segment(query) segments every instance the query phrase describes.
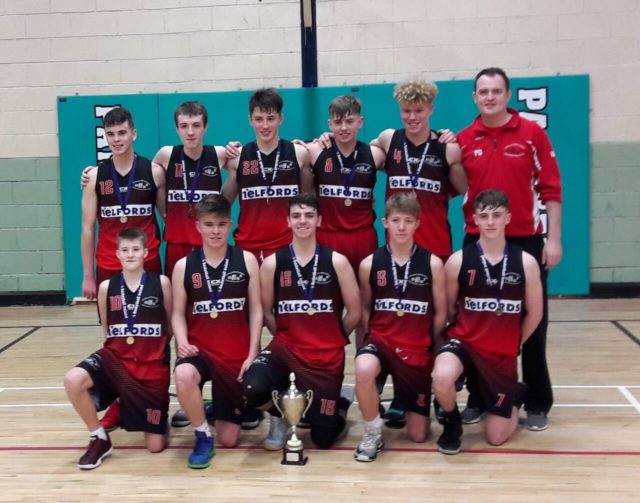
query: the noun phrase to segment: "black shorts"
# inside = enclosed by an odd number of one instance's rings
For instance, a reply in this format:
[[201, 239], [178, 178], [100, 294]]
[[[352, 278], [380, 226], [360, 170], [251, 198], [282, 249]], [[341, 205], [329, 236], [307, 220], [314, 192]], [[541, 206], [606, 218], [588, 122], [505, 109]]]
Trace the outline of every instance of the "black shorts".
[[441, 348], [440, 353], [449, 352], [457, 356], [464, 368], [464, 375], [470, 378], [475, 378], [478, 383], [481, 400], [484, 408], [488, 413], [507, 418], [511, 417], [513, 407], [519, 408], [524, 402], [526, 394], [526, 385], [517, 381], [517, 358], [509, 355], [491, 354], [480, 354], [458, 339], [449, 339]]
[[[166, 376], [156, 380], [139, 380], [126, 369], [118, 357], [108, 350], [103, 348], [81, 362], [76, 366], [87, 371], [94, 384], [90, 391], [91, 396], [98, 411], [106, 409], [116, 398], [120, 398], [120, 426], [127, 431], [140, 431], [149, 433], [162, 434], [166, 433], [169, 404], [169, 391], [170, 374], [168, 364], [166, 368]], [[141, 362], [140, 366], [146, 365]]]
[[176, 359], [176, 366], [187, 363], [193, 365], [201, 376], [200, 386], [202, 387], [205, 382], [210, 380], [212, 384], [213, 413], [212, 415], [213, 419], [225, 421], [236, 424], [242, 424], [242, 419], [243, 401], [242, 397], [241, 386], [237, 379], [237, 373], [226, 367], [222, 364], [213, 360], [201, 352], [200, 354], [194, 357]]
[[356, 355], [371, 354], [379, 360], [381, 367], [381, 374], [392, 376], [394, 388], [393, 406], [398, 409], [413, 412], [428, 417], [430, 413], [431, 374], [433, 367], [433, 355], [427, 351], [419, 352], [405, 350], [393, 351], [380, 341], [368, 336], [364, 345], [358, 351]]
[[341, 360], [334, 368], [329, 369], [311, 368], [290, 351], [285, 345], [277, 342], [271, 342], [257, 357], [245, 374], [243, 381], [247, 383], [259, 383], [262, 390], [261, 396], [256, 397], [253, 406], [260, 406], [271, 401], [271, 390], [277, 390], [281, 393], [285, 393], [290, 384], [289, 377], [290, 372], [295, 373], [295, 382], [297, 389], [305, 394], [308, 389], [313, 391], [312, 403], [305, 417], [312, 430], [318, 428], [335, 429], [339, 422], [338, 407], [344, 375], [344, 351]]

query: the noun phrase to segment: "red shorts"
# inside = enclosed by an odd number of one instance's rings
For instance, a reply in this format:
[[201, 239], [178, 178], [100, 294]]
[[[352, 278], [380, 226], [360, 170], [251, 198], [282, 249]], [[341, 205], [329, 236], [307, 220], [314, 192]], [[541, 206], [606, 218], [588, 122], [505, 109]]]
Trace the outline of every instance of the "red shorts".
[[166, 242], [165, 259], [165, 275], [171, 280], [173, 272], [176, 263], [181, 259], [198, 247], [190, 244], [172, 243]]
[[345, 232], [328, 232], [317, 229], [317, 239], [319, 243], [324, 245], [337, 252], [346, 256], [355, 272], [357, 278], [360, 262], [378, 248], [377, 234], [374, 228], [370, 227], [362, 230]]
[[381, 341], [369, 336], [364, 342], [364, 346], [358, 350], [357, 356], [364, 354], [371, 354], [379, 360], [381, 368], [381, 375], [392, 375], [394, 390], [394, 407], [399, 409], [413, 412], [428, 417], [430, 412], [431, 376], [434, 361], [432, 353], [426, 350], [420, 352], [397, 348], [393, 350]]
[[[94, 384], [90, 391], [97, 410], [103, 410], [117, 398], [120, 398], [120, 421], [123, 428], [127, 431], [141, 431], [149, 433], [164, 434], [167, 430], [167, 422], [169, 403], [169, 391], [170, 377], [169, 366], [155, 362], [148, 364], [142, 363], [125, 365], [115, 354], [106, 348], [102, 348], [81, 362], [77, 366], [87, 371]], [[144, 374], [148, 365], [163, 367], [162, 377], [151, 380], [142, 380], [136, 377], [136, 368]]]
[[[122, 270], [114, 270], [104, 269], [98, 266], [96, 270], [96, 282], [98, 287], [103, 281], [111, 279]], [[162, 274], [162, 269], [160, 257], [156, 256], [155, 258], [145, 261], [144, 265], [144, 269], [149, 272], [153, 272], [158, 274]]]

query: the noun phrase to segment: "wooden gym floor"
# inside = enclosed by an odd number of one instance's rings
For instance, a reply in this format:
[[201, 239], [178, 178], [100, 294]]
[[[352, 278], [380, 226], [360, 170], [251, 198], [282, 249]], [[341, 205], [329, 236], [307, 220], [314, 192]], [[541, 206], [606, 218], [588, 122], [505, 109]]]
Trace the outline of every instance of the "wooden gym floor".
[[[191, 427], [172, 430], [170, 449], [153, 456], [143, 448], [142, 433], [112, 432], [115, 453], [94, 471], [82, 472], [75, 466], [87, 443], [89, 436], [67, 401], [61, 382], [65, 372], [102, 344], [94, 306], [58, 307], [17, 307], [0, 309], [0, 501], [166, 501], [185, 500], [252, 501], [267, 499], [297, 501], [529, 501], [623, 502], [639, 500], [637, 480], [640, 473], [640, 299], [611, 300], [557, 299], [551, 302], [548, 353], [556, 400], [547, 432], [529, 432], [521, 426], [508, 444], [493, 449], [484, 442], [481, 423], [465, 427], [462, 452], [455, 456], [440, 455], [434, 445], [442, 427], [432, 422], [433, 432], [424, 444], [409, 443], [403, 431], [384, 429], [386, 446], [374, 463], [355, 463], [351, 453], [364, 432], [356, 405], [350, 409], [348, 434], [330, 451], [313, 450], [306, 432], [302, 432], [310, 462], [304, 467], [281, 466], [279, 453], [265, 452], [258, 446], [268, 427], [265, 420], [257, 430], [242, 433], [240, 448], [218, 450], [209, 469], [196, 471], [186, 468], [186, 458], [192, 447], [193, 433]], [[346, 383], [353, 383], [352, 347], [348, 348]], [[174, 397], [170, 413], [178, 407]]]

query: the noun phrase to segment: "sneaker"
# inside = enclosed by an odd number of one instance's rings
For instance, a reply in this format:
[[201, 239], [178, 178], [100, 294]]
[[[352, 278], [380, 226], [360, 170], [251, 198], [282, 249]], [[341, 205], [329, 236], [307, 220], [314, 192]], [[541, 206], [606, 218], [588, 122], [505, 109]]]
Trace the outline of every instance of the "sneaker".
[[289, 430], [289, 426], [285, 418], [273, 416], [270, 416], [270, 428], [267, 436], [263, 442], [264, 449], [274, 451], [283, 449], [287, 439], [287, 434]]
[[264, 418], [263, 412], [258, 409], [250, 409], [243, 412], [241, 420], [242, 420], [241, 427], [244, 430], [252, 430], [258, 427], [261, 422]]
[[103, 459], [111, 455], [113, 451], [113, 448], [110, 440], [107, 434], [107, 440], [103, 440], [96, 436], [92, 436], [86, 452], [79, 460], [78, 467], [83, 470], [90, 470], [96, 468], [102, 464]]
[[205, 433], [200, 431], [195, 432], [196, 439], [194, 447], [188, 459], [188, 467], [194, 469], [203, 469], [209, 467], [211, 458], [215, 455], [214, 436], [209, 436]]
[[546, 412], [535, 412], [527, 411], [526, 424], [527, 429], [533, 431], [541, 431], [546, 430], [549, 426], [549, 421]]
[[[185, 427], [191, 424], [189, 419], [183, 409], [178, 409], [173, 415], [171, 419], [171, 427]], [[212, 400], [204, 400], [203, 405], [205, 409], [206, 420], [209, 422], [213, 422], [213, 413]]]
[[171, 427], [185, 427], [191, 424], [186, 414], [183, 409], [178, 409], [173, 415], [171, 419]]
[[381, 429], [372, 429], [370, 430], [365, 428], [365, 432], [362, 440], [355, 450], [354, 457], [357, 461], [366, 462], [370, 462], [375, 460], [378, 454], [384, 445]]
[[444, 425], [444, 421], [445, 413], [438, 401], [434, 397], [433, 402], [434, 414], [436, 419], [439, 424]]
[[116, 400], [109, 406], [103, 417], [99, 420], [100, 424], [105, 430], [107, 432], [113, 431], [119, 427], [120, 423], [120, 406], [118, 401]]
[[405, 411], [390, 407], [383, 415], [384, 423], [386, 427], [394, 429], [400, 429], [404, 428], [406, 424], [406, 420]]
[[355, 385], [345, 384], [341, 387], [340, 397], [346, 399], [349, 403], [353, 403], [355, 395]]
[[457, 408], [450, 413], [445, 413], [444, 420], [444, 428], [443, 432], [437, 441], [438, 449], [441, 453], [451, 455], [459, 453], [461, 448], [461, 437], [463, 432], [461, 416]]
[[483, 415], [483, 411], [479, 407], [471, 406], [467, 406], [460, 415], [463, 424], [474, 424], [480, 422]]

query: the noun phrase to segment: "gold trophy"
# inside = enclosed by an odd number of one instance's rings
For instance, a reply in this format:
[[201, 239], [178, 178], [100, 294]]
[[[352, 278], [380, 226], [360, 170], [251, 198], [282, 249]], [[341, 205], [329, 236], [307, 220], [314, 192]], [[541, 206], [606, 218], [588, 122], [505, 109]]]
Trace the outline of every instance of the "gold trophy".
[[280, 395], [277, 390], [272, 390], [272, 397], [275, 407], [291, 426], [292, 433], [283, 450], [283, 458], [280, 464], [291, 465], [305, 465], [308, 459], [304, 454], [304, 449], [302, 441], [296, 436], [296, 426], [301, 419], [307, 412], [313, 400], [313, 390], [307, 390], [305, 394], [301, 392], [296, 388], [295, 381], [295, 373], [291, 372], [289, 376], [290, 386], [285, 394]]

